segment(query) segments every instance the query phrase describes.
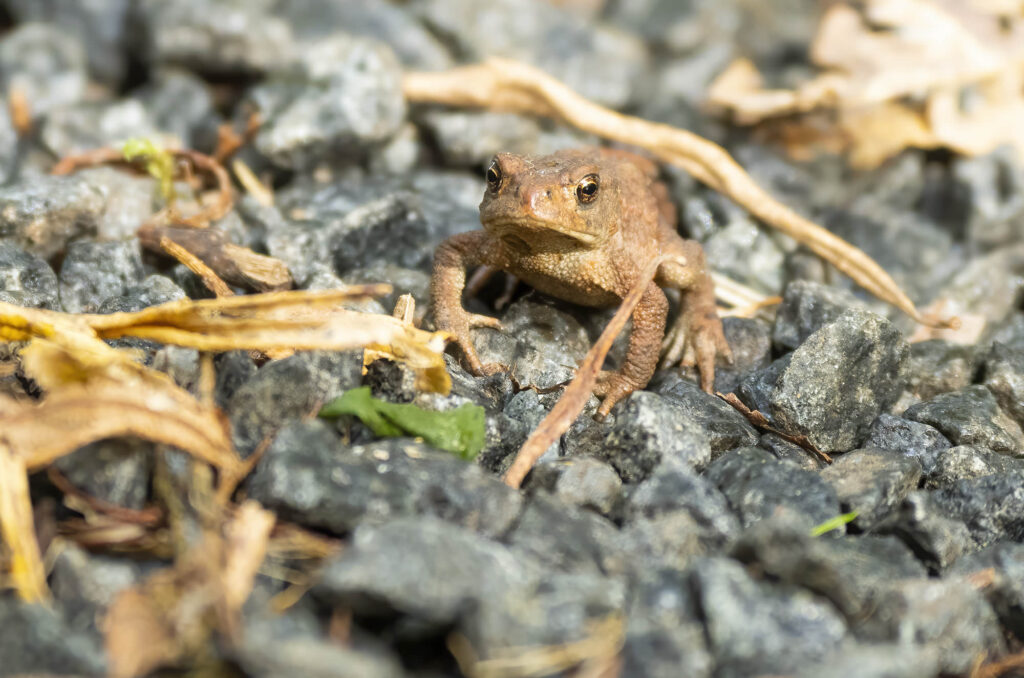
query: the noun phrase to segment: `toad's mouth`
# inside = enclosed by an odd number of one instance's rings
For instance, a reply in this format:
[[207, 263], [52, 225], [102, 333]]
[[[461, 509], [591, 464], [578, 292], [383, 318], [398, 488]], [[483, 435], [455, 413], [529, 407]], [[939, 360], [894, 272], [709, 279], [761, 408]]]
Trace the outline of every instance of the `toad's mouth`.
[[527, 217], [492, 219], [483, 224], [484, 229], [516, 249], [524, 248], [528, 251], [536, 249], [548, 249], [552, 246], [558, 246], [562, 240], [565, 245], [580, 244], [593, 247], [597, 244], [597, 238], [594, 234], [567, 229], [564, 225]]

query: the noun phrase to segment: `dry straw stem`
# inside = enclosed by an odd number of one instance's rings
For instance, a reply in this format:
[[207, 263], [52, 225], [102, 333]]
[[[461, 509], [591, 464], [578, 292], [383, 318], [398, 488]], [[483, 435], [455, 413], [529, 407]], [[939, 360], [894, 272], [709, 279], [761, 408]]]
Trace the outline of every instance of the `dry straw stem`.
[[[10, 577], [20, 598], [29, 602], [39, 603], [49, 600], [45, 571], [35, 533], [32, 509], [28, 486], [27, 469], [24, 459], [5, 441], [0, 440], [0, 531], [10, 551]], [[7, 426], [0, 423], [0, 429], [6, 432]], [[5, 411], [10, 403], [5, 401], [4, 406]]]
[[919, 322], [928, 324], [907, 296], [884, 270], [866, 254], [780, 203], [759, 187], [723, 148], [688, 131], [622, 114], [592, 103], [542, 71], [517, 61], [495, 58], [478, 65], [458, 68], [438, 73], [408, 73], [403, 80], [403, 89], [408, 101], [483, 108], [500, 111], [542, 115], [562, 120], [582, 130], [616, 141], [647, 149], [663, 161], [680, 166], [702, 182], [729, 197], [762, 221], [799, 241], [876, 296], [896, 306]]
[[512, 464], [503, 477], [505, 484], [518, 489], [527, 474], [543, 454], [571, 425], [579, 415], [593, 391], [604, 360], [614, 341], [624, 327], [665, 257], [660, 257], [649, 262], [598, 339], [585, 356], [576, 375], [547, 416], [541, 422], [519, 450]]
[[[217, 188], [217, 194], [215, 200], [195, 214], [188, 216], [181, 215], [172, 209], [171, 216], [173, 223], [196, 228], [203, 228], [223, 218], [232, 210], [234, 203], [234, 195], [229, 174], [220, 162], [209, 156], [190, 149], [167, 149], [169, 153], [178, 161], [179, 171], [183, 162], [199, 171], [204, 172], [213, 178]], [[133, 166], [132, 162], [126, 161], [122, 150], [113, 148], [100, 148], [62, 158], [50, 171], [55, 175], [66, 175], [81, 169], [107, 164], [123, 166]]]
[[219, 277], [214, 271], [195, 255], [165, 235], [159, 237], [159, 246], [165, 252], [187, 267], [190, 271], [198, 276], [206, 287], [218, 297], [233, 296], [233, 292], [224, 280]]

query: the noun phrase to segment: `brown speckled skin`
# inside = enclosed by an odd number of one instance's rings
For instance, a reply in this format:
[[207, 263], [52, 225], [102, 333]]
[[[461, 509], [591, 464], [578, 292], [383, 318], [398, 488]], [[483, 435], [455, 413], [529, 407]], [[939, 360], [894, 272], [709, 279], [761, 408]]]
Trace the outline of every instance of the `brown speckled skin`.
[[[664, 338], [666, 362], [699, 366], [703, 390], [710, 391], [714, 382], [715, 355], [730, 356], [715, 307], [712, 282], [705, 268], [703, 251], [696, 242], [684, 240], [675, 232], [675, 212], [651, 162], [627, 152], [604, 149], [579, 149], [534, 158], [499, 153], [492, 166], [501, 176], [489, 186], [480, 207], [483, 229], [456, 235], [441, 244], [436, 251], [431, 289], [436, 327], [452, 334], [463, 351], [472, 373], [479, 375], [495, 370], [495, 366], [481, 364], [470, 339], [470, 327], [498, 327], [496, 319], [465, 312], [461, 301], [467, 267], [484, 265], [513, 274], [538, 290], [561, 299], [593, 307], [617, 306], [635, 283], [646, 262], [664, 253], [669, 255], [633, 313], [628, 353], [619, 372], [603, 374], [597, 392], [605, 397], [598, 414], [604, 417], [618, 400], [647, 385], [656, 367]], [[666, 337], [665, 330], [668, 302], [662, 288], [676, 288], [682, 292], [682, 311]], [[585, 178], [597, 176], [598, 193], [587, 203], [576, 189]]]

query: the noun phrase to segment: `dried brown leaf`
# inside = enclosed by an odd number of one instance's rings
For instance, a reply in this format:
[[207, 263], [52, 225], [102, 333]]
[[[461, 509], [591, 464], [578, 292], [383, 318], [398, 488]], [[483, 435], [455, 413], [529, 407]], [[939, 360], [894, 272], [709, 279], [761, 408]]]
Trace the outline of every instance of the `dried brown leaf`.
[[[0, 532], [10, 554], [10, 578], [20, 598], [29, 602], [40, 603], [49, 600], [45, 572], [36, 536], [25, 461], [6, 441], [0, 439]], [[7, 428], [0, 423], [0, 430], [7, 432]]]

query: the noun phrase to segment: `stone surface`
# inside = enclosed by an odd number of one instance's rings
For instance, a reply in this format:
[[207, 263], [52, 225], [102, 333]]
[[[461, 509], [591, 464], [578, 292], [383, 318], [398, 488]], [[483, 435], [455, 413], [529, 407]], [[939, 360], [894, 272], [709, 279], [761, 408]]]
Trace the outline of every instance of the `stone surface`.
[[934, 426], [956, 445], [980, 445], [996, 451], [1024, 456], [1024, 437], [1019, 426], [1001, 410], [994, 396], [985, 386], [975, 385], [949, 393], [939, 395], [929, 400], [908, 408], [904, 415], [908, 419]]
[[149, 139], [161, 145], [160, 131], [144, 106], [137, 100], [124, 100], [115, 102], [86, 102], [57, 109], [47, 117], [40, 132], [41, 141], [49, 151], [58, 157], [85, 152], [100, 147], [110, 146], [119, 148], [130, 139]]
[[55, 310], [59, 309], [57, 276], [45, 261], [25, 251], [9, 241], [0, 241], [0, 300], [22, 306]]
[[1024, 637], [1024, 544], [1001, 542], [992, 545], [975, 553], [963, 557], [950, 568], [949, 576], [974, 576], [985, 582], [991, 577], [991, 583], [982, 589], [987, 599], [997, 614], [1002, 624], [1020, 639]]
[[687, 420], [692, 421], [707, 437], [714, 458], [726, 451], [739, 447], [757, 445], [760, 435], [738, 411], [716, 396], [703, 392], [696, 383], [682, 378], [677, 371], [665, 371], [658, 374], [647, 388], [681, 406]]
[[932, 493], [935, 503], [950, 516], [963, 521], [980, 548], [1002, 540], [1024, 541], [1024, 470], [1015, 470], [1007, 473], [960, 480], [950, 486], [936, 490]]
[[391, 50], [378, 42], [360, 37], [338, 34], [305, 45], [293, 64], [281, 69], [281, 74], [253, 89], [249, 96], [264, 120], [255, 139], [255, 148], [274, 164], [288, 169], [307, 168], [322, 160], [355, 156], [384, 141], [397, 132], [404, 121], [405, 105], [400, 86], [401, 66]]
[[745, 381], [740, 390], [741, 395], [750, 408], [759, 409], [786, 433], [805, 435], [813, 445], [825, 452], [846, 451], [855, 447], [877, 415], [886, 410], [895, 402], [902, 390], [908, 347], [894, 326], [882, 318], [864, 310], [850, 310], [812, 334], [798, 349]]
[[878, 597], [876, 606], [852, 629], [859, 638], [874, 642], [898, 642], [903, 646], [932, 648], [937, 652], [940, 672], [955, 674], [969, 670], [975, 657], [982, 653], [995, 657], [1003, 651], [1004, 643], [995, 614], [981, 593], [965, 581], [910, 580], [899, 582], [889, 588], [885, 595]]
[[53, 25], [31, 22], [22, 25], [6, 33], [0, 41], [0, 89], [5, 92], [15, 89], [21, 92], [30, 104], [33, 115], [45, 115], [62, 106], [79, 101], [85, 96], [88, 81], [85, 50], [78, 39]]
[[534, 467], [524, 484], [524, 489], [529, 493], [543, 492], [551, 494], [559, 501], [594, 511], [607, 517], [611, 517], [619, 511], [623, 502], [622, 482], [615, 470], [608, 464], [589, 457], [576, 457], [541, 463]]
[[91, 554], [76, 546], [66, 546], [55, 559], [51, 576], [51, 590], [66, 618], [69, 628], [100, 638], [96, 620], [103, 615], [120, 592], [136, 584], [142, 575], [143, 568], [131, 561], [107, 556]]
[[871, 426], [863, 446], [896, 451], [908, 458], [918, 461], [925, 476], [929, 476], [935, 471], [938, 461], [951, 444], [937, 429], [929, 425], [884, 413], [881, 413]]
[[874, 448], [866, 448], [847, 453], [835, 459], [834, 463], [821, 472], [821, 476], [832, 485], [836, 492], [843, 511], [858, 513], [852, 524], [861, 531], [869, 531], [890, 513], [913, 490], [917, 488], [921, 475], [921, 465], [915, 460], [893, 451]]
[[725, 544], [739, 533], [739, 522], [733, 513], [726, 497], [706, 479], [682, 468], [674, 467], [660, 470], [647, 480], [639, 484], [630, 495], [627, 514], [632, 521], [642, 518], [652, 519], [679, 512], [687, 513], [702, 532], [702, 538], [718, 546]]
[[875, 529], [877, 534], [891, 534], [900, 538], [931, 571], [943, 571], [963, 555], [978, 548], [964, 521], [950, 515], [928, 492], [918, 491], [910, 494], [898, 508]]
[[152, 471], [153, 443], [135, 438], [118, 438], [99, 441], [85, 446], [57, 461], [56, 466], [74, 486], [93, 496], [115, 505], [133, 509], [142, 509], [147, 499], [149, 480]]
[[943, 340], [930, 340], [912, 344], [908, 372], [907, 389], [918, 398], [926, 400], [938, 395], [969, 386], [973, 379], [977, 361], [974, 348], [951, 343]]
[[963, 445], [944, 450], [939, 457], [934, 471], [926, 477], [925, 487], [934, 488], [951, 486], [960, 480], [978, 478], [995, 474], [1004, 474], [1024, 470], [1024, 458], [1017, 458], [996, 452], [980, 446]]
[[910, 647], [895, 643], [871, 643], [869, 644], [847, 644], [817, 663], [802, 668], [796, 674], [797, 678], [844, 678], [855, 675], [859, 678], [932, 678], [940, 672], [938, 652], [930, 647]]
[[772, 335], [773, 342], [784, 349], [794, 349], [820, 328], [836, 320], [847, 310], [853, 308], [862, 308], [863, 304], [848, 290], [829, 286], [810, 281], [796, 280], [786, 286], [782, 304], [778, 308]]
[[696, 420], [690, 417], [685, 406], [673, 399], [645, 391], [636, 391], [613, 410], [615, 418], [601, 444], [594, 452], [612, 464], [625, 482], [637, 482], [649, 477], [654, 470], [662, 466], [702, 470], [713, 457], [709, 439]]
[[808, 529], [842, 513], [835, 490], [816, 473], [776, 459], [764, 449], [749, 447], [734, 450], [722, 456], [708, 467], [705, 477], [723, 493], [745, 527], [774, 515], [785, 513], [807, 522]]
[[45, 674], [99, 676], [106, 675], [106, 663], [99, 639], [71, 628], [62, 614], [42, 605], [34, 605], [16, 600], [13, 595], [7, 594], [0, 598], [0, 627], [8, 630], [17, 629], [17, 633], [8, 632], [0, 635], [0, 675], [11, 676], [22, 674]]
[[104, 202], [101, 193], [77, 177], [45, 177], [0, 187], [0, 237], [10, 240], [32, 254], [47, 259], [62, 251], [71, 239], [94, 232], [104, 208]]
[[766, 367], [771, 361], [771, 329], [766, 322], [755, 319], [728, 317], [723, 319], [723, 329], [733, 357], [733, 364], [717, 364], [715, 372], [715, 391], [723, 393], [736, 392], [744, 378], [752, 372]]
[[[767, 674], [783, 675], [794, 672], [804, 664], [822, 658], [837, 647], [847, 631], [844, 620], [831, 604], [797, 589], [773, 585], [753, 580], [736, 561], [718, 558], [704, 560], [695, 564], [691, 573], [691, 586], [695, 588], [699, 607], [702, 611], [709, 648], [716, 661], [715, 676], [734, 677]], [[750, 619], [758, 619], [757, 624], [751, 624]]]
[[77, 241], [69, 245], [59, 273], [60, 302], [63, 310], [70, 313], [85, 313], [96, 312], [107, 299], [124, 295], [134, 286], [142, 280], [143, 270], [139, 242], [133, 239], [128, 241], [110, 242]]
[[275, 438], [247, 482], [249, 496], [285, 518], [340, 534], [347, 533], [364, 523], [380, 523], [406, 516], [432, 515], [492, 535], [504, 534], [517, 520], [522, 502], [521, 496], [476, 466], [408, 439], [388, 439], [361, 445], [344, 446], [322, 421], [288, 424]]
[[1015, 348], [996, 341], [984, 362], [983, 371], [984, 385], [991, 391], [1003, 411], [1016, 421], [1018, 425], [1024, 427], [1024, 348]]
[[227, 410], [232, 423], [234, 443], [241, 454], [248, 457], [267, 436], [275, 434], [279, 428], [291, 420], [300, 419], [314, 413], [324, 404], [347, 390], [358, 387], [361, 379], [361, 354], [357, 351], [348, 353], [304, 352], [267, 364], [246, 381], [235, 388], [227, 404]]

